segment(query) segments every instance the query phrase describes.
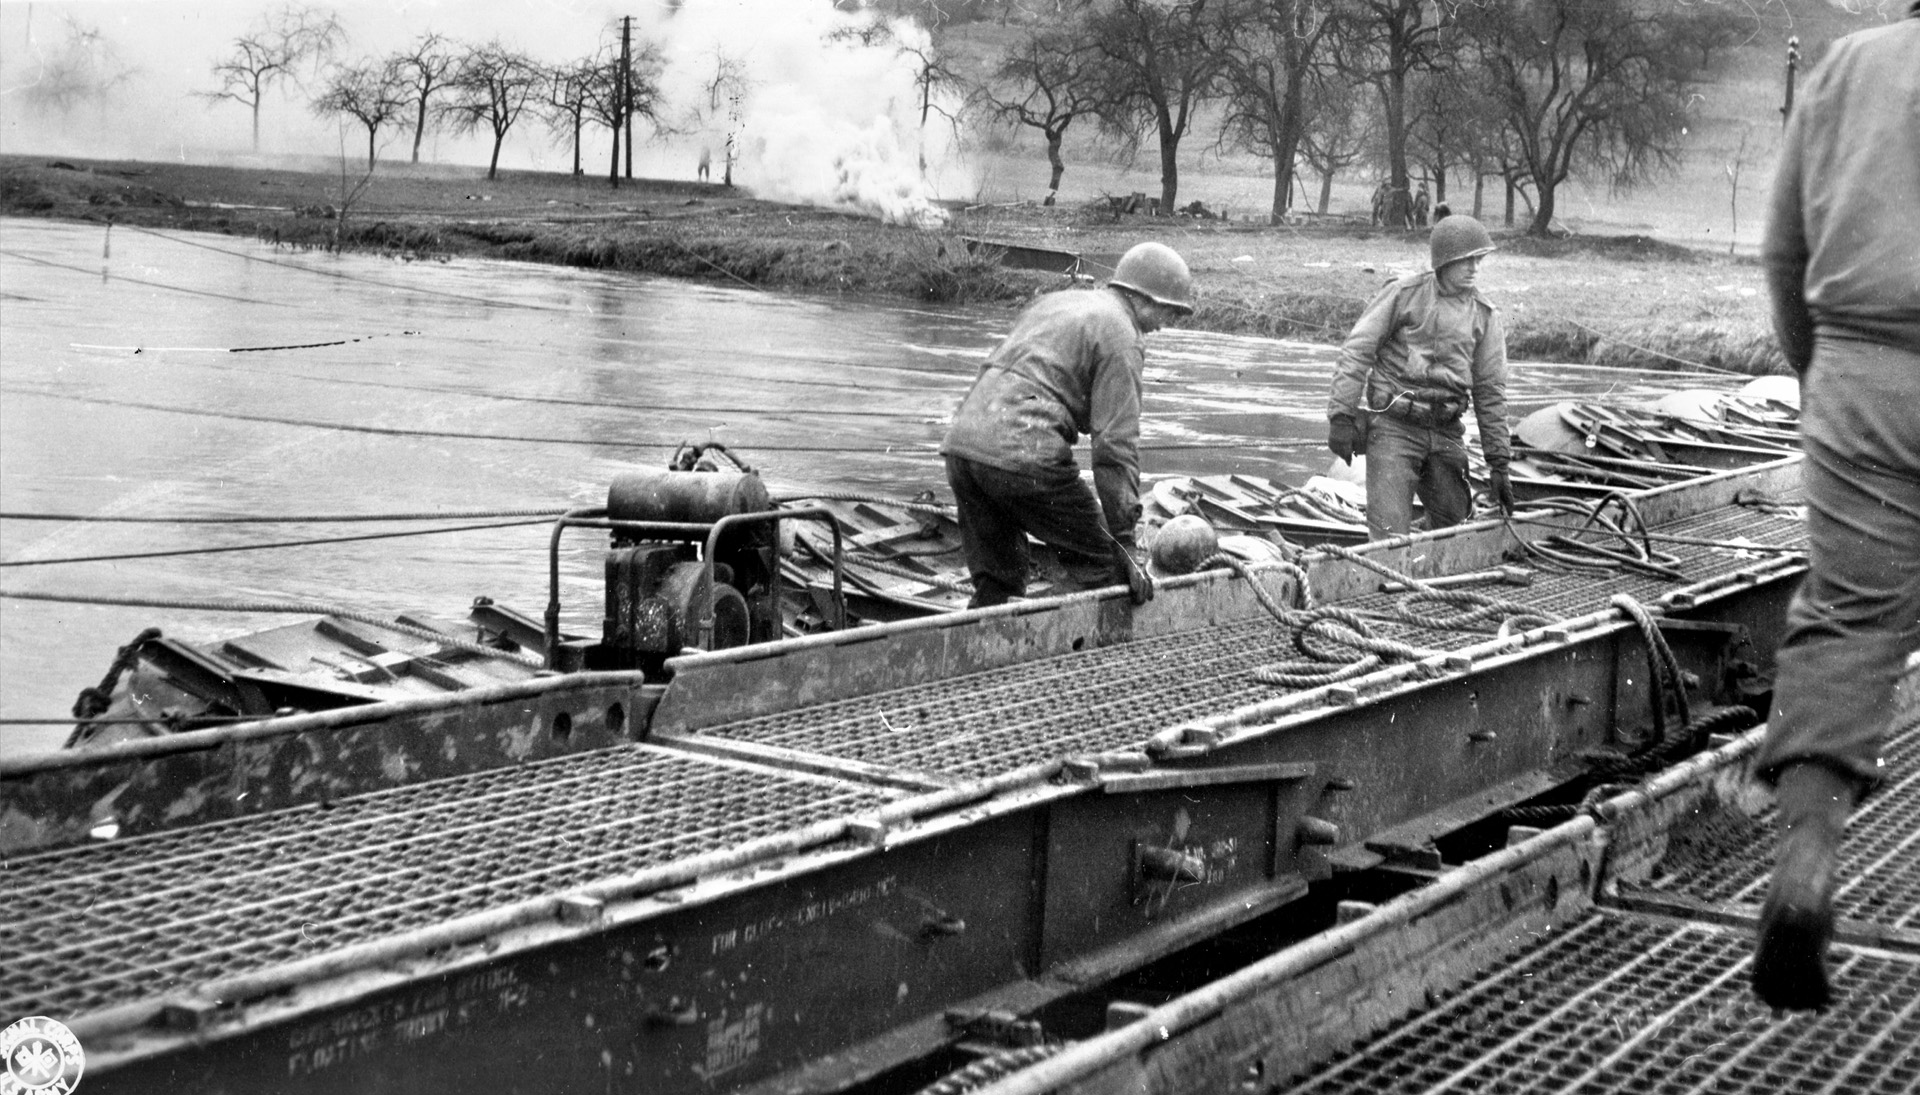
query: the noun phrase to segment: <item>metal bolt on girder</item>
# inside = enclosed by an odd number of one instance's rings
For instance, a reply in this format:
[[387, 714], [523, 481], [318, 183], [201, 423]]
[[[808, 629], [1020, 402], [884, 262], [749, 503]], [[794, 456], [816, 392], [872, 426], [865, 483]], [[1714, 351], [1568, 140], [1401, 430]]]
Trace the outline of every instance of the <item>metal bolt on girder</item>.
[[1341, 900], [1336, 907], [1336, 925], [1344, 925], [1359, 920], [1371, 914], [1377, 910], [1378, 906], [1373, 903], [1355, 900]]
[[1111, 1031], [1127, 1026], [1146, 1017], [1153, 1009], [1152, 1005], [1131, 1001], [1114, 1000], [1108, 1002], [1106, 1010], [1105, 1029]]
[[1544, 830], [1537, 827], [1521, 825], [1511, 825], [1507, 831], [1506, 846], [1513, 847], [1541, 834]]
[[1333, 845], [1339, 842], [1339, 827], [1334, 823], [1325, 819], [1302, 815], [1297, 824], [1296, 833], [1300, 844], [1307, 845]]
[[888, 825], [879, 819], [869, 818], [856, 818], [847, 822], [847, 832], [849, 837], [861, 841], [874, 847], [883, 847], [890, 829]]
[[597, 898], [580, 895], [564, 895], [556, 899], [555, 910], [556, 918], [564, 924], [583, 924], [597, 922], [604, 913], [605, 902]]
[[1141, 845], [1135, 845], [1135, 869], [1137, 878], [1169, 882], [1199, 882], [1205, 880], [1205, 865], [1201, 857], [1169, 848]]

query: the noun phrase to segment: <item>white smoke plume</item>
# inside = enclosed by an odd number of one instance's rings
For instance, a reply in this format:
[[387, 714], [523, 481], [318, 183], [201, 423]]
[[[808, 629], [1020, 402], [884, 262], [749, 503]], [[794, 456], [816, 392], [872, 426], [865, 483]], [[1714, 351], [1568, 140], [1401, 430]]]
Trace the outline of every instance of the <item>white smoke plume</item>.
[[682, 124], [710, 148], [717, 176], [731, 150], [734, 181], [766, 198], [847, 207], [895, 223], [927, 225], [945, 221], [936, 198], [964, 196], [974, 185], [959, 159], [948, 114], [955, 106], [950, 95], [937, 91], [923, 124], [922, 58], [932, 55], [929, 33], [907, 20], [880, 21], [867, 14], [839, 11], [827, 0], [690, 0], [659, 27], [667, 62], [662, 77], [662, 99], [683, 109]]
[[[588, 57], [612, 43], [619, 16], [632, 14], [636, 38], [657, 45], [663, 59], [659, 133], [636, 125], [635, 175], [691, 179], [701, 148], [709, 150], [714, 182], [727, 171], [728, 136], [732, 136], [732, 181], [759, 197], [850, 209], [899, 223], [930, 224], [944, 219], [936, 199], [971, 197], [979, 184], [961, 167], [947, 113], [953, 96], [938, 94], [923, 126], [918, 78], [931, 47], [927, 31], [907, 20], [884, 21], [819, 0], [294, 0], [336, 14], [348, 34], [341, 59], [385, 56], [431, 31], [474, 44], [496, 37], [548, 64]], [[260, 153], [251, 152], [250, 111], [236, 102], [209, 102], [199, 94], [217, 86], [210, 67], [232, 49], [232, 40], [286, 0], [0, 0], [0, 152], [63, 156], [286, 165], [290, 157], [324, 159], [363, 145], [364, 137], [308, 109], [313, 85], [276, 87], [262, 105]], [[508, 133], [502, 167], [570, 171], [572, 148], [529, 115]], [[485, 141], [431, 133], [422, 154], [441, 164], [485, 165], [490, 149]], [[382, 162], [395, 165], [407, 158], [411, 129], [397, 124], [379, 134]], [[589, 127], [582, 152], [590, 176], [607, 164], [610, 147], [606, 130]]]

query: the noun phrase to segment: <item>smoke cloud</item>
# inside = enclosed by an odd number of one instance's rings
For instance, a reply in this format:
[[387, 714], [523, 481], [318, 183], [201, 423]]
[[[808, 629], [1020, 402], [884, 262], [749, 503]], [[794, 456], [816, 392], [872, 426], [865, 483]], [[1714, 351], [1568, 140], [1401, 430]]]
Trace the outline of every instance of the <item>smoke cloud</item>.
[[[305, 5], [336, 13], [349, 37], [337, 56], [347, 62], [394, 53], [430, 31], [476, 45], [496, 37], [550, 65], [584, 59], [616, 42], [619, 16], [633, 15], [635, 38], [656, 48], [661, 59], [658, 127], [636, 122], [635, 174], [690, 179], [704, 148], [717, 183], [731, 166], [732, 182], [761, 197], [846, 208], [900, 223], [927, 224], [943, 220], [936, 199], [969, 197], [979, 185], [961, 160], [947, 112], [955, 105], [949, 92], [924, 101], [920, 79], [931, 45], [926, 31], [910, 22], [839, 10], [828, 0], [402, 0], [395, 1]], [[271, 90], [262, 102], [260, 151], [252, 152], [251, 110], [234, 101], [209, 102], [202, 94], [218, 87], [211, 68], [280, 0], [0, 0], [0, 153], [282, 166], [291, 159], [363, 155], [365, 136], [357, 124], [316, 117], [307, 105], [319, 84], [312, 76]], [[570, 171], [572, 145], [529, 115], [510, 132], [502, 152], [503, 168]], [[490, 145], [481, 140], [429, 132], [421, 155], [439, 164], [485, 166]], [[409, 123], [380, 132], [381, 161], [395, 167], [408, 158], [412, 135]], [[589, 175], [609, 162], [609, 134], [589, 126], [581, 151]]]

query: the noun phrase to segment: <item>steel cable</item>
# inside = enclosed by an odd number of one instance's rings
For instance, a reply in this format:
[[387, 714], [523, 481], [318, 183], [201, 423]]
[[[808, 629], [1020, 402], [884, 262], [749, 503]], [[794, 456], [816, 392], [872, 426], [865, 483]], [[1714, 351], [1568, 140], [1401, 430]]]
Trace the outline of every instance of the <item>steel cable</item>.
[[72, 514], [18, 511], [0, 511], [0, 519], [89, 523], [198, 524], [302, 524], [439, 520], [463, 520], [514, 517], [560, 517], [566, 509], [544, 508], [519, 509], [432, 511], [368, 514], [312, 514], [212, 516], [131, 516], [107, 514]]
[[444, 534], [449, 533], [547, 524], [545, 520], [518, 520], [432, 529], [421, 529], [350, 536], [330, 537], [213, 547], [176, 549], [146, 552], [113, 553], [96, 555], [0, 561], [0, 568], [6, 568], [106, 561], [120, 561], [239, 552]]

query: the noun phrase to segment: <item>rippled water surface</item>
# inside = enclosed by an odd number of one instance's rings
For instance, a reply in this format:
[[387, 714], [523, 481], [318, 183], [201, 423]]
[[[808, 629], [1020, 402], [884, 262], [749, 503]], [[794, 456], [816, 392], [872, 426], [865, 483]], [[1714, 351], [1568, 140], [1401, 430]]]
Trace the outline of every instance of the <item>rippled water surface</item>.
[[[628, 467], [660, 465], [682, 441], [722, 440], [763, 471], [776, 495], [835, 488], [898, 495], [946, 487], [935, 449], [947, 416], [1013, 313], [1003, 308], [908, 307], [895, 302], [788, 297], [740, 288], [490, 262], [413, 263], [284, 251], [232, 238], [0, 220], [0, 512], [0, 590], [188, 603], [294, 599], [458, 617], [479, 593], [538, 616], [546, 597], [545, 526], [208, 554], [53, 563], [41, 561], [382, 533], [418, 524], [194, 525], [22, 520], [34, 512], [102, 517], [382, 514], [598, 505], [612, 476]], [[1325, 469], [1323, 410], [1333, 348], [1173, 330], [1150, 336], [1142, 467], [1149, 474], [1242, 472], [1295, 481]], [[80, 688], [98, 681], [118, 646], [149, 625], [194, 642], [287, 622], [286, 616], [0, 599], [0, 718], [64, 716]], [[1633, 403], [1702, 379], [1556, 366], [1518, 366], [1511, 396], [1517, 412], [1554, 398], [1606, 394]], [[599, 541], [582, 533], [565, 554], [566, 600], [584, 631], [599, 602]], [[1, 726], [0, 754], [57, 745], [64, 728]]]

